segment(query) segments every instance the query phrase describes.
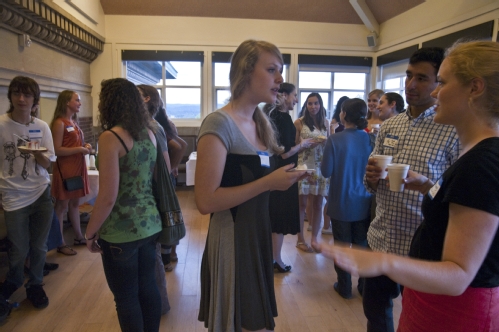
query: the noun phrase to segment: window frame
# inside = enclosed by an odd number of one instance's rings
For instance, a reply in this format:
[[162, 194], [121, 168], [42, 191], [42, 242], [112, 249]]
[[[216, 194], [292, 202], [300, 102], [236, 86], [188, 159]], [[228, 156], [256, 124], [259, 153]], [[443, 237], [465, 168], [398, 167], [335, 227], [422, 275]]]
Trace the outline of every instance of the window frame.
[[[327, 112], [327, 119], [330, 120], [335, 106], [333, 103], [334, 92], [347, 92], [356, 91], [363, 92], [365, 97], [367, 96], [369, 83], [370, 81], [371, 67], [355, 66], [345, 66], [323, 65], [302, 64], [298, 66], [298, 82], [297, 86], [298, 98], [298, 109], [297, 116], [300, 113], [303, 106], [304, 100], [301, 99], [302, 92], [307, 92], [311, 93], [314, 92], [328, 94], [329, 98], [329, 105], [324, 105]], [[300, 81], [299, 83], [300, 72], [331, 72], [331, 89], [317, 88], [300, 88]], [[348, 89], [335, 89], [334, 87], [335, 73], [361, 73], [365, 74], [365, 83], [364, 90]]]

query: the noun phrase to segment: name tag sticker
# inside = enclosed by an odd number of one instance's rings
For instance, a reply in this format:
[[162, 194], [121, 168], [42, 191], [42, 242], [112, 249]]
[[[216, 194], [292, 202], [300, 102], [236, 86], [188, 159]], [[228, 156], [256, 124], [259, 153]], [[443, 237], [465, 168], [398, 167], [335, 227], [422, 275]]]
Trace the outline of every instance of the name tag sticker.
[[29, 140], [32, 141], [37, 140], [41, 140], [43, 137], [42, 133], [40, 129], [30, 129], [29, 132]]
[[440, 188], [442, 183], [442, 179], [441, 179], [435, 183], [433, 187], [429, 190], [428, 194], [431, 199], [435, 199], [434, 198], [437, 194]]
[[261, 166], [264, 167], [269, 168], [270, 166], [270, 161], [269, 154], [266, 152], [261, 151], [257, 151], [258, 156], [259, 155], [261, 162]]
[[66, 128], [68, 132], [70, 132], [74, 131], [74, 127], [72, 126], [67, 126]]
[[391, 148], [395, 148], [395, 147], [398, 142], [399, 137], [398, 136], [390, 135], [390, 134], [386, 136], [384, 140], [383, 145], [385, 147]]

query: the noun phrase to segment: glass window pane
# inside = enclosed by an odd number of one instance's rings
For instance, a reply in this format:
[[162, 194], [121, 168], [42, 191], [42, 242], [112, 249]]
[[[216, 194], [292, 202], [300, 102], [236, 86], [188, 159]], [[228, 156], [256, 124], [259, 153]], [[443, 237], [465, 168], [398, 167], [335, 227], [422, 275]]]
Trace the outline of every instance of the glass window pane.
[[366, 73], [334, 73], [334, 89], [349, 89], [364, 90], [366, 81]]
[[217, 90], [216, 93], [217, 93], [216, 98], [217, 105], [217, 109], [219, 109], [226, 105], [229, 101], [229, 99], [231, 95], [229, 90]]
[[350, 98], [359, 98], [363, 100], [366, 100], [364, 99], [365, 95], [364, 92], [354, 91], [335, 91], [333, 94], [333, 111], [338, 101], [341, 97], [346, 96]]
[[230, 86], [229, 78], [230, 64], [231, 63], [215, 63], [214, 66], [214, 82], [215, 86]]
[[[329, 93], [325, 92], [319, 92], [319, 94], [321, 97], [323, 101], [324, 106], [327, 112], [328, 110], [329, 112]], [[301, 92], [300, 95], [300, 106], [299, 111], [300, 113], [301, 109], [306, 101], [306, 99], [311, 92]]]
[[299, 89], [306, 88], [331, 89], [331, 84], [332, 72], [309, 72], [299, 71]]
[[166, 88], [166, 106], [167, 114], [172, 118], [195, 119], [200, 119], [201, 109], [200, 105], [201, 103], [201, 88]]
[[396, 90], [400, 88], [400, 86], [401, 80], [399, 76], [398, 78], [394, 78], [390, 79], [384, 81], [384, 89], [387, 90]]
[[171, 62], [165, 62], [166, 74], [166, 80], [165, 84], [172, 86], [201, 86], [201, 64], [202, 63], [198, 62], [169, 61]]
[[156, 61], [126, 61], [126, 78], [135, 84], [157, 85], [162, 83], [162, 62]]
[[287, 82], [287, 75], [289, 68], [289, 66], [288, 65], [284, 65], [283, 68], [282, 76], [283, 78], [283, 82]]

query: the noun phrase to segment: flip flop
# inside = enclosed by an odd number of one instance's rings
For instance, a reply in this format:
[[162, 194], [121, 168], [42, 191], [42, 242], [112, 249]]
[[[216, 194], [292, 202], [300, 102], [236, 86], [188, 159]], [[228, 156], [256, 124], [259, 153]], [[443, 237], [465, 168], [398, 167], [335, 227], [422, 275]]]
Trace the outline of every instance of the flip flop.
[[325, 229], [323, 228], [321, 232], [321, 233], [327, 235], [331, 235], [333, 234], [332, 227], [327, 228], [329, 229]]
[[78, 253], [72, 248], [67, 245], [65, 245], [57, 248], [57, 252], [62, 254], [70, 256], [75, 255]]
[[171, 263], [169, 263], [163, 267], [165, 267], [165, 272], [169, 272], [173, 271], [173, 267]]
[[83, 238], [79, 240], [78, 239], [74, 239], [74, 241], [73, 245], [86, 245], [86, 240]]
[[306, 243], [304, 242], [297, 242], [296, 247], [297, 248], [305, 252], [309, 253], [313, 253], [314, 251], [315, 250]]

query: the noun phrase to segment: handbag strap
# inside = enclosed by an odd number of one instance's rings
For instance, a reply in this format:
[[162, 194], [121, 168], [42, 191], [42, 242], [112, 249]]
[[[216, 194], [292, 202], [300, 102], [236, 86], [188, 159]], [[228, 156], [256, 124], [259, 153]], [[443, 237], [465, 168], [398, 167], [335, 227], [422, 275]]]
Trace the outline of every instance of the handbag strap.
[[119, 140], [125, 149], [127, 154], [128, 152], [129, 154], [129, 151], [123, 140], [121, 138], [117, 133], [110, 129], [108, 130], [113, 133]]
[[58, 170], [60, 174], [62, 180], [64, 180], [64, 178], [61, 172], [60, 167], [58, 162], [58, 158], [56, 158], [56, 162], [58, 167]]

